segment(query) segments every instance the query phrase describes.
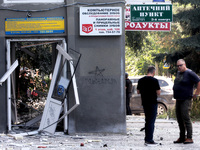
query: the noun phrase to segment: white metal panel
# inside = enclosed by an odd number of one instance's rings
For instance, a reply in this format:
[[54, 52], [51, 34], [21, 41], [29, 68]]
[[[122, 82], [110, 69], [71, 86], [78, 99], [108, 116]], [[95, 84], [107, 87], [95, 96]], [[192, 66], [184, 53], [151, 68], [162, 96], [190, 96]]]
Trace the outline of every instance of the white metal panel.
[[[56, 122], [57, 121], [61, 110], [62, 106], [60, 101], [53, 101], [55, 99], [51, 98], [55, 84], [56, 84], [56, 80], [58, 73], [61, 59], [61, 55], [62, 54], [58, 53], [55, 66], [54, 69], [53, 78], [52, 78], [48, 94], [47, 99], [43, 113], [42, 119], [40, 124], [39, 131], [46, 131], [50, 133], [54, 134], [57, 124], [51, 124], [54, 123], [56, 118], [57, 118]], [[51, 108], [54, 110], [55, 108], [59, 110], [57, 111], [50, 111], [50, 107]], [[50, 115], [49, 112], [52, 112]], [[59, 114], [57, 114], [58, 112]]]
[[[7, 83], [7, 108], [8, 116], [7, 114], [8, 121], [7, 119], [8, 123], [8, 131], [12, 130], [11, 129], [11, 98], [10, 100], [11, 96], [11, 80], [12, 79], [8, 78]], [[11, 62], [10, 57], [10, 40], [7, 40], [6, 42], [7, 46], [6, 44], [7, 48], [7, 69], [11, 68], [10, 67], [10, 60]]]
[[9, 78], [12, 73], [16, 68], [18, 65], [18, 60], [16, 60], [12, 65], [2, 77], [0, 80], [0, 85], [4, 82], [5, 82], [6, 79]]
[[56, 48], [60, 51], [59, 52], [69, 61], [70, 60], [72, 60], [72, 58], [69, 54], [64, 51], [64, 48], [59, 45], [58, 44]]
[[77, 107], [79, 104], [80, 104], [78, 92], [77, 87], [76, 79], [75, 74], [73, 77], [74, 69], [73, 63], [71, 60], [70, 63], [71, 75], [73, 76], [72, 79], [74, 90], [75, 99]]
[[50, 100], [49, 105], [47, 108], [47, 113], [45, 117], [46, 117], [44, 123], [43, 127], [46, 128], [42, 130], [45, 131], [46, 131], [50, 133], [54, 134], [57, 124], [57, 122], [59, 118], [59, 116], [61, 112], [62, 107], [61, 102], [59, 104], [59, 101], [56, 101], [56, 102], [52, 100]]

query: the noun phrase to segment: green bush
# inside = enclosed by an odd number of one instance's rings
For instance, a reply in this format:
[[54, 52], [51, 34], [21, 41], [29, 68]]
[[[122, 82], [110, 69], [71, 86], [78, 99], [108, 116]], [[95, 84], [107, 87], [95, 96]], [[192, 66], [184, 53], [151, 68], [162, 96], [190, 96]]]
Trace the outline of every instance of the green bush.
[[175, 106], [173, 109], [169, 109], [167, 112], [169, 118], [171, 118], [175, 119], [176, 117]]
[[175, 109], [175, 108], [171, 109], [168, 109], [167, 112], [161, 115], [158, 115], [157, 118], [160, 119], [168, 119], [172, 118], [175, 119], [176, 118]]
[[[193, 103], [192, 103], [190, 115], [192, 120], [194, 120], [199, 121], [200, 119], [200, 97], [196, 98], [198, 99], [193, 100]], [[167, 112], [168, 117], [171, 118], [172, 118], [176, 119], [176, 115], [175, 108], [173, 109], [169, 109]], [[163, 117], [164, 119], [165, 115], [159, 117]]]
[[157, 118], [160, 119], [167, 119], [168, 117], [167, 113], [163, 113], [165, 114], [158, 115]]
[[198, 99], [194, 99], [192, 105], [191, 109], [191, 113], [190, 116], [191, 114], [191, 119], [194, 120], [200, 120], [200, 97], [196, 98]]

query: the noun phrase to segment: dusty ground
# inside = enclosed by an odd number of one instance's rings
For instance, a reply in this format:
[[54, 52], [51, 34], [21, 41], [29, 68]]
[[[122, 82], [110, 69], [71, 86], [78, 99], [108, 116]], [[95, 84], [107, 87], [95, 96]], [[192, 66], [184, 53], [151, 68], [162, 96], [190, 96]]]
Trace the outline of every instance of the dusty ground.
[[155, 130], [154, 139], [157, 142], [161, 145], [154, 147], [148, 147], [144, 145], [144, 131], [141, 132], [140, 130], [144, 125], [144, 117], [140, 116], [127, 116], [127, 135], [106, 135], [100, 134], [96, 135], [92, 134], [88, 134], [76, 135], [72, 136], [63, 134], [63, 132], [56, 132], [55, 136], [45, 135], [39, 135], [19, 137], [15, 137], [7, 135], [1, 134], [0, 137], [0, 150], [36, 150], [40, 149], [51, 150], [187, 150], [200, 150], [200, 122], [193, 122], [193, 129], [194, 133], [193, 134], [194, 144], [187, 144], [189, 145], [181, 144], [173, 144], [173, 141], [177, 139], [179, 134], [178, 126], [176, 121], [174, 120], [157, 119], [155, 126]]

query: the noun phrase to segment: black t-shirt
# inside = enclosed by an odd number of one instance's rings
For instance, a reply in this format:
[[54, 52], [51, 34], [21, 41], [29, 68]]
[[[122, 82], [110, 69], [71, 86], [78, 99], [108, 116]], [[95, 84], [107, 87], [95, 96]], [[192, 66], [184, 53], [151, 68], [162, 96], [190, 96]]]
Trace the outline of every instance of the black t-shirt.
[[144, 77], [140, 79], [139, 79], [137, 88], [140, 92], [142, 101], [142, 105], [149, 104], [156, 104], [157, 102], [157, 95], [156, 91], [161, 89], [160, 88], [160, 87], [157, 79], [153, 77], [149, 76], [146, 76]]
[[182, 72], [178, 72], [177, 75], [176, 79], [175, 79], [173, 88], [174, 94], [174, 98], [177, 99], [182, 100], [191, 99], [193, 95], [193, 89], [194, 85], [198, 83], [200, 80], [199, 78], [192, 70], [188, 69], [186, 71]]

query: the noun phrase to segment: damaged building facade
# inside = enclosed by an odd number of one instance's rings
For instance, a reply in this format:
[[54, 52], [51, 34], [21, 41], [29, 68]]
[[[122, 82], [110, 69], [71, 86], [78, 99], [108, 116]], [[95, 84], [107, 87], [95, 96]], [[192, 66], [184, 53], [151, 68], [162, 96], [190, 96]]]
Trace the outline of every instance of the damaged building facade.
[[[18, 125], [17, 120], [18, 115], [17, 104], [19, 92], [18, 92], [20, 73], [23, 63], [19, 56], [26, 55], [28, 61], [32, 61], [41, 59], [47, 63], [46, 57], [41, 57], [44, 52], [44, 48], [40, 49], [41, 45], [44, 47], [50, 47], [52, 72], [52, 80], [50, 86], [51, 93], [47, 90], [45, 108], [40, 117], [34, 116], [32, 122], [40, 121], [39, 130], [43, 130], [53, 125], [55, 130], [58, 121], [62, 120], [64, 131], [69, 134], [82, 133], [126, 133], [125, 93], [125, 78], [124, 74], [125, 66], [125, 49], [124, 12], [125, 1], [103, 0], [46, 0], [41, 1], [39, 0], [0, 0], [0, 67], [1, 65], [0, 74], [1, 81], [0, 92], [0, 133], [12, 131], [13, 127]], [[38, 66], [47, 72], [47, 67], [46, 69], [41, 62]], [[51, 119], [55, 121], [51, 125]], [[58, 103], [59, 106], [52, 107]]]

